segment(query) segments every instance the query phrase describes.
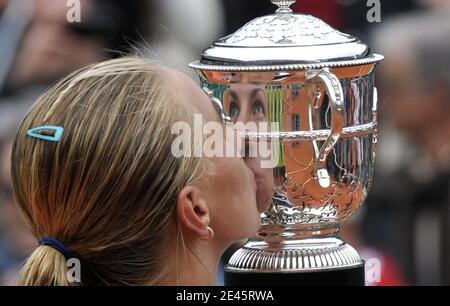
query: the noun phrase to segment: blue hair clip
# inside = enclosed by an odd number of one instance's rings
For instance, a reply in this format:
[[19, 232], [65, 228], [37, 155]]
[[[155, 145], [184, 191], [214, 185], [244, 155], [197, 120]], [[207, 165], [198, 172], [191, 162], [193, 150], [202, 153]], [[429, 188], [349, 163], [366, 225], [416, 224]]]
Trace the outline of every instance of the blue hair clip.
[[[27, 131], [27, 135], [34, 138], [42, 140], [54, 142], [58, 142], [60, 139], [64, 130], [64, 128], [59, 126], [42, 126], [34, 128], [33, 128]], [[52, 133], [54, 134], [52, 135], [43, 135], [36, 132], [40, 132], [41, 131], [48, 131]]]

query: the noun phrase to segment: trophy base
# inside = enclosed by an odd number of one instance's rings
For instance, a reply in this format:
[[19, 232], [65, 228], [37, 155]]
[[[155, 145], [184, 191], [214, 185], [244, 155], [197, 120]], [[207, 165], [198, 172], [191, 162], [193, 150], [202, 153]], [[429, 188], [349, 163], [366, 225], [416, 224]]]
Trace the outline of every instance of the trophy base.
[[336, 269], [328, 271], [306, 272], [294, 272], [290, 273], [276, 272], [241, 272], [225, 271], [225, 286], [365, 286], [365, 274], [364, 263], [359, 264], [361, 265], [352, 268]]
[[298, 239], [285, 241], [281, 244], [270, 244], [262, 240], [249, 241], [245, 246], [234, 253], [225, 269], [225, 285], [230, 286], [304, 286], [365, 286], [365, 279], [364, 262], [357, 253], [355, 249], [337, 237]]

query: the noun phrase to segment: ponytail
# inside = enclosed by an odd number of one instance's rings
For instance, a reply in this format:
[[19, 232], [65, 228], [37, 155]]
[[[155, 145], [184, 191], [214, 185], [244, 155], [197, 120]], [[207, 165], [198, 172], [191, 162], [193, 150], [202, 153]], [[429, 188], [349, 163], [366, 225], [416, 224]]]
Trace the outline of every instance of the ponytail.
[[57, 250], [47, 245], [41, 245], [30, 255], [20, 272], [18, 285], [25, 286], [67, 286], [71, 285], [68, 280], [67, 275], [68, 269], [67, 264], [67, 260], [63, 254]]

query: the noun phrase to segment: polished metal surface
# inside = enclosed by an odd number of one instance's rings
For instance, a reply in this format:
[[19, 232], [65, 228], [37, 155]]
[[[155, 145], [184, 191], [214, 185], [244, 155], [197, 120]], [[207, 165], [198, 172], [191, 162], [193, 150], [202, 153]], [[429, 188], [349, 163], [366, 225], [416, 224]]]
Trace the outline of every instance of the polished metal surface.
[[230, 122], [231, 120], [232, 119], [228, 116], [226, 114], [225, 110], [223, 109], [223, 105], [221, 101], [218, 98], [214, 97], [214, 92], [212, 91], [207, 87], [203, 87], [203, 91], [210, 97], [212, 103], [223, 122]]
[[[377, 62], [381, 56], [372, 54], [369, 46], [355, 37], [340, 32], [314, 16], [302, 14], [294, 14], [289, 6], [296, 1], [271, 1], [279, 6], [279, 10], [274, 14], [257, 18], [249, 22], [233, 34], [220, 39], [211, 46], [203, 51], [201, 60], [192, 64], [191, 67], [202, 69], [213, 69], [218, 66], [233, 66], [232, 70], [245, 71], [246, 67], [252, 71], [264, 69], [280, 70], [304, 69], [297, 65], [320, 65], [306, 67], [316, 69], [327, 67], [335, 67], [339, 65], [355, 65], [364, 58], [366, 64], [370, 59]], [[330, 63], [324, 66], [326, 62]]]
[[242, 132], [249, 144], [267, 143], [271, 150], [270, 167], [252, 168], [259, 178], [258, 197], [264, 200], [258, 204], [262, 214], [262, 226], [257, 235], [233, 256], [227, 267], [228, 271], [277, 272], [310, 272], [320, 269], [340, 269], [361, 265], [362, 261], [356, 251], [339, 238], [339, 226], [357, 211], [368, 195], [372, 182], [378, 134], [377, 123], [377, 92], [375, 86], [375, 66], [384, 58], [380, 55], [372, 54], [369, 47], [356, 38], [333, 29], [315, 17], [293, 13], [289, 8], [295, 1], [272, 0], [279, 8], [275, 14], [255, 19], [233, 34], [222, 39], [203, 52], [201, 60], [190, 65], [199, 73], [202, 87], [213, 97], [213, 103], [224, 121], [248, 123], [268, 123], [268, 129], [246, 130]]
[[[300, 60], [296, 62], [283, 62], [283, 53], [274, 53], [274, 52], [266, 49], [250, 50], [245, 49], [232, 51], [242, 57], [246, 57], [249, 61], [233, 62], [228, 62], [222, 63], [208, 60], [196, 61], [190, 64], [191, 68], [204, 71], [242, 72], [254, 72], [277, 71], [294, 71], [312, 69], [343, 67], [354, 66], [378, 63], [384, 59], [383, 55], [373, 54], [362, 59], [350, 60], [319, 61], [315, 63], [313, 61], [318, 58], [320, 59], [324, 56], [320, 56], [322, 48], [317, 49], [319, 50], [310, 50], [303, 58], [307, 60]], [[265, 57], [263, 53], [269, 53], [272, 57], [271, 64], [265, 65], [258, 62], [263, 62]]]
[[[283, 142], [300, 141], [321, 141], [326, 140], [329, 136], [330, 132], [327, 128], [323, 130], [304, 131], [290, 132], [247, 132], [246, 134], [249, 139], [252, 140], [272, 139], [274, 138], [278, 139]], [[348, 127], [343, 128], [341, 135], [341, 139], [349, 138], [365, 136], [375, 132], [377, 128], [378, 124], [376, 121], [370, 123], [356, 126]]]
[[244, 247], [237, 251], [231, 258], [226, 268], [227, 271], [240, 272], [264, 272], [268, 273], [279, 272], [291, 273], [302, 272], [310, 272], [327, 271], [342, 268], [349, 268], [359, 266], [364, 263], [354, 248], [337, 238], [324, 238], [320, 240], [312, 239], [302, 241], [298, 241], [294, 244], [288, 244], [281, 248], [273, 248], [261, 241], [254, 241], [250, 242]]
[[[352, 215], [357, 210], [369, 191], [375, 155], [375, 148], [377, 136], [376, 99], [374, 84], [374, 69], [366, 69], [365, 75], [340, 79], [330, 70], [311, 70], [273, 84], [258, 84], [248, 74], [246, 81], [235, 83], [231, 79], [228, 84], [218, 84], [211, 80], [203, 79], [203, 86], [211, 89], [222, 104], [220, 109], [226, 117], [234, 121], [246, 122], [253, 121], [277, 122], [279, 126], [278, 130], [246, 132], [248, 140], [267, 140], [280, 143], [275, 150], [284, 158], [274, 166], [267, 179], [274, 182], [274, 192], [272, 204], [263, 215], [263, 224], [297, 225], [302, 224], [311, 224], [318, 228], [329, 223], [337, 225]], [[232, 100], [238, 98], [255, 89], [259, 90], [265, 114], [259, 119], [251, 117], [245, 118], [243, 113], [233, 119]], [[339, 71], [338, 75], [348, 75], [353, 72], [352, 67]], [[279, 100], [273, 100], [274, 93], [279, 93]], [[241, 108], [246, 107], [243, 96], [241, 100]], [[260, 72], [252, 77], [259, 78]]]
[[[330, 186], [330, 177], [326, 167], [326, 163], [328, 156], [341, 136], [344, 125], [344, 97], [342, 87], [339, 82], [339, 79], [326, 68], [319, 70], [313, 70], [307, 71], [306, 76], [307, 81], [313, 83], [319, 81], [324, 83], [329, 99], [329, 108], [331, 116], [331, 121], [329, 135], [322, 146], [320, 150], [319, 149], [317, 141], [313, 141], [315, 175], [321, 187], [326, 188]], [[322, 106], [324, 95], [318, 90], [314, 96], [313, 100], [308, 102], [309, 126], [310, 130], [314, 131], [312, 114], [314, 108], [319, 108]]]
[[333, 44], [343, 44], [357, 41], [357, 39], [349, 35], [339, 32], [321, 20], [310, 15], [287, 13], [280, 14], [281, 13], [257, 18], [250, 22], [233, 34], [218, 40], [215, 44], [216, 46], [231, 47], [273, 47], [277, 48], [296, 47], [302, 47]]
[[290, 6], [295, 3], [296, 3], [296, 0], [271, 0], [271, 1], [273, 4], [278, 6], [278, 10], [275, 12], [280, 13], [292, 13], [292, 11], [290, 8]]

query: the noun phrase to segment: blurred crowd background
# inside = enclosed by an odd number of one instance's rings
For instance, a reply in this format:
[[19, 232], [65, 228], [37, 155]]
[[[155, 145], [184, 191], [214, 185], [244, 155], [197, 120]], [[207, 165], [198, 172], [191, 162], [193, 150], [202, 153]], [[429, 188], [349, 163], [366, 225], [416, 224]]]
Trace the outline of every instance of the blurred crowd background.
[[[450, 0], [381, 0], [381, 23], [369, 23], [366, 17], [369, 9], [367, 0], [299, 0], [295, 5], [295, 11], [315, 15], [341, 31], [356, 35], [369, 42], [377, 53], [385, 55], [386, 59], [378, 69], [377, 81], [381, 128], [374, 187], [362, 209], [342, 230], [344, 238], [354, 246], [366, 259], [377, 258], [381, 264], [381, 280], [370, 285], [450, 285]], [[152, 57], [195, 77], [187, 65], [198, 58], [202, 49], [220, 37], [233, 32], [255, 17], [274, 12], [275, 7], [267, 0], [81, 0], [81, 23], [70, 23], [66, 21], [67, 0], [0, 0], [0, 285], [15, 285], [17, 269], [37, 242], [27, 231], [12, 201], [9, 184], [9, 158], [12, 142], [17, 126], [37, 97], [51, 84], [68, 73], [91, 63], [128, 54], [138, 54]]]

